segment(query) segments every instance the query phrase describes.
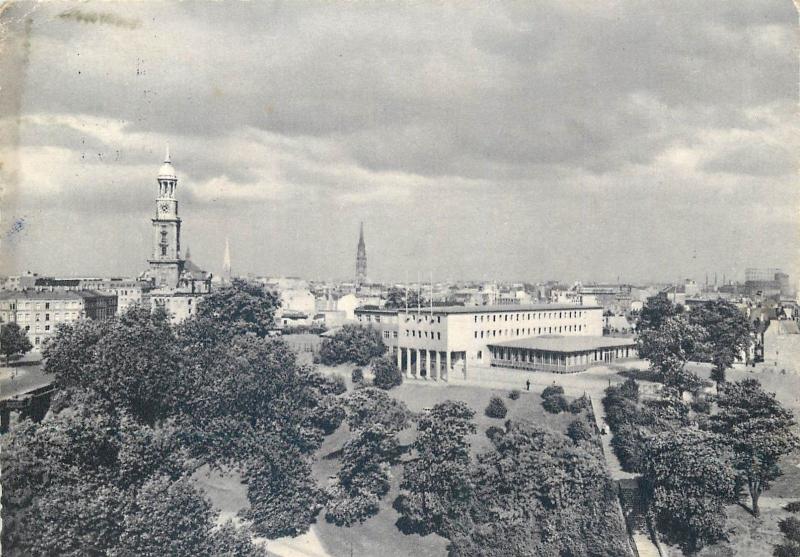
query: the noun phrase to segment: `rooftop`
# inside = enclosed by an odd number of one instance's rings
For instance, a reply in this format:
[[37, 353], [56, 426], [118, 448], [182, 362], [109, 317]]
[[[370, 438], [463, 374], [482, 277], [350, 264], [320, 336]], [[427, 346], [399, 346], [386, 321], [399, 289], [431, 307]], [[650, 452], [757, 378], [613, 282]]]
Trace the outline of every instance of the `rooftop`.
[[552, 352], [572, 352], [589, 351], [604, 348], [635, 346], [635, 339], [631, 337], [578, 336], [562, 336], [552, 335], [522, 339], [504, 342], [491, 343], [487, 345], [502, 347], [522, 348]]
[[15, 300], [19, 299], [26, 300], [74, 300], [83, 299], [89, 297], [116, 297], [116, 294], [107, 293], [103, 293], [92, 290], [67, 291], [63, 290], [33, 290], [27, 289], [18, 291], [0, 291], [0, 300]]
[[[464, 314], [487, 313], [516, 312], [539, 311], [578, 310], [603, 309], [599, 305], [559, 304], [504, 304], [502, 305], [462, 306], [434, 306], [432, 310], [433, 314]], [[420, 309], [420, 313], [431, 313], [431, 307], [425, 306]], [[409, 308], [408, 313], [416, 313], [417, 308]]]

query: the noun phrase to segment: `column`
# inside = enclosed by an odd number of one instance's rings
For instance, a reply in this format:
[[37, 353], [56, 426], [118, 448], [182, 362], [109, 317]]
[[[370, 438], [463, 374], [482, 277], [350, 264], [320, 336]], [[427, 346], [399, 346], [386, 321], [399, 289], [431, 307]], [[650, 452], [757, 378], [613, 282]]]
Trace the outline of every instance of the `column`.
[[437, 371], [436, 378], [439, 379], [442, 377], [441, 362], [441, 352], [437, 350], [436, 355], [436, 369]]
[[421, 351], [420, 349], [416, 349], [416, 377], [418, 378], [420, 377], [421, 365]]
[[406, 358], [406, 376], [410, 376], [412, 372], [412, 366], [411, 357], [412, 353], [410, 348], [405, 348]]
[[427, 355], [428, 373], [429, 378], [433, 380], [437, 380], [437, 371], [435, 367], [434, 351], [429, 350]]
[[450, 380], [449, 379], [449, 373], [451, 369], [451, 353], [448, 348], [448, 350], [446, 353], [446, 379]]
[[398, 345], [397, 347], [397, 351], [396, 355], [397, 359], [397, 366], [400, 371], [404, 370], [403, 369], [402, 362], [402, 354], [401, 349]]

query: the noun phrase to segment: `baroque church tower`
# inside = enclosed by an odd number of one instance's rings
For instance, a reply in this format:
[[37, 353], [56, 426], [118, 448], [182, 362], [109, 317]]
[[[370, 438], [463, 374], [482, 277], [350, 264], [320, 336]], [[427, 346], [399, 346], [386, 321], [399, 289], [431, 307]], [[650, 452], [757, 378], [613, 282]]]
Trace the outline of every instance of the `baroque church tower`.
[[152, 256], [149, 262], [150, 274], [155, 280], [155, 287], [160, 288], [176, 288], [179, 284], [185, 265], [185, 260], [180, 257], [180, 238], [181, 220], [178, 214], [178, 202], [175, 196], [178, 180], [170, 159], [169, 146], [167, 146], [165, 159], [157, 175], [158, 191], [155, 216], [152, 220], [153, 232], [153, 247]]
[[367, 261], [363, 228], [363, 223], [361, 221], [359, 238], [357, 250], [356, 265], [356, 285], [360, 286], [366, 283], [367, 279]]

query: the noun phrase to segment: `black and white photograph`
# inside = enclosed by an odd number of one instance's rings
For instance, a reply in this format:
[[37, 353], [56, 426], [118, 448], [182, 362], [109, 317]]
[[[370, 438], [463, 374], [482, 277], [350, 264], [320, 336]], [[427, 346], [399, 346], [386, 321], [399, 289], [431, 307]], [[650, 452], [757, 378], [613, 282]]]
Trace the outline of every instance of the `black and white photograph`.
[[8, 0], [0, 8], [0, 556], [35, 557], [800, 557], [800, 38], [798, 8], [791, 0], [392, 0]]

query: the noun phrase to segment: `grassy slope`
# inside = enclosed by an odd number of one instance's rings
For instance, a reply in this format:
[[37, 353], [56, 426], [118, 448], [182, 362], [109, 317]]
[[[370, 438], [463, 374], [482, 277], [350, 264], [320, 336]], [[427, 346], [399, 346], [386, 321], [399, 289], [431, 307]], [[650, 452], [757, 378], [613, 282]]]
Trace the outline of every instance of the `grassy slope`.
[[[374, 556], [378, 555], [431, 557], [445, 555], [448, 540], [436, 535], [422, 536], [402, 534], [394, 525], [399, 516], [391, 506], [398, 493], [398, 486], [402, 476], [402, 466], [395, 466], [392, 470], [392, 488], [382, 501], [379, 513], [362, 524], [348, 528], [342, 528], [326, 523], [322, 512], [315, 527], [316, 532], [329, 554], [335, 556]], [[478, 431], [471, 440], [473, 454], [491, 449], [491, 445], [483, 432], [492, 425], [502, 426], [505, 420], [487, 418], [482, 412], [493, 395], [499, 395], [506, 401], [509, 412], [506, 419], [521, 420], [530, 420], [557, 431], [565, 431], [566, 425], [576, 417], [570, 414], [552, 415], [542, 410], [540, 397], [533, 393], [524, 393], [516, 402], [507, 398], [508, 391], [470, 386], [453, 386], [429, 385], [408, 382], [391, 391], [392, 396], [404, 402], [412, 412], [418, 412], [446, 399], [463, 401], [476, 411], [476, 420]], [[326, 485], [339, 466], [338, 458], [332, 458], [348, 438], [349, 434], [345, 425], [325, 441], [314, 467], [314, 475], [321, 485]], [[414, 430], [407, 430], [400, 435], [401, 443], [412, 443], [415, 436]]]

